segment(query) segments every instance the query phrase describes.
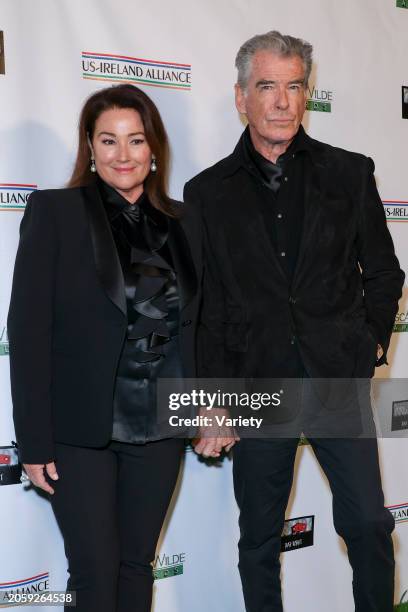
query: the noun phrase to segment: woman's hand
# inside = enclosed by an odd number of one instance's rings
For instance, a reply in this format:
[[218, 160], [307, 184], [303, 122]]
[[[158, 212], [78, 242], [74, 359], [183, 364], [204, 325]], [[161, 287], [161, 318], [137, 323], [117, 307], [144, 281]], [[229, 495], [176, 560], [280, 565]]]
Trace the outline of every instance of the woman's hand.
[[201, 455], [206, 458], [216, 458], [220, 456], [223, 449], [227, 453], [236, 442], [240, 440], [234, 428], [225, 425], [219, 426], [214, 423], [215, 416], [229, 418], [229, 413], [226, 409], [216, 408], [206, 412], [206, 409], [200, 409], [199, 414], [210, 419], [210, 424], [199, 428], [198, 436], [192, 441], [192, 445], [196, 453]]
[[37, 487], [41, 488], [46, 492], [50, 494], [54, 494], [54, 489], [50, 486], [46, 480], [44, 473], [44, 468], [49, 476], [53, 480], [58, 480], [59, 477], [56, 468], [54, 461], [46, 464], [23, 464], [23, 467], [30, 481]]
[[201, 455], [206, 458], [218, 458], [221, 454], [222, 450], [228, 452], [236, 442], [241, 439], [235, 435], [233, 431], [231, 436], [221, 437], [208, 437], [196, 438], [191, 442], [196, 453]]

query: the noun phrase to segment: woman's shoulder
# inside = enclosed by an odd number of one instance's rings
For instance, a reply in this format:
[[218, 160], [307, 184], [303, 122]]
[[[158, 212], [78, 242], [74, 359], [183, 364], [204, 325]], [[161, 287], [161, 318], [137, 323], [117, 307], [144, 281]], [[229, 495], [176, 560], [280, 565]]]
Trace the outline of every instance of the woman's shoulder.
[[169, 198], [169, 202], [171, 207], [173, 209], [175, 216], [181, 215], [184, 209], [184, 203], [181, 201], [175, 199]]
[[188, 203], [182, 201], [171, 199], [170, 201], [173, 208], [174, 213], [175, 217], [181, 220], [192, 217], [196, 217], [196, 207], [192, 206]]
[[81, 187], [61, 187], [63, 188], [58, 188], [38, 189], [31, 193], [30, 198], [35, 201], [70, 200], [81, 197]]
[[81, 187], [65, 187], [59, 188], [39, 189], [32, 192], [27, 201], [27, 208], [37, 210], [52, 211], [52, 214], [58, 214], [63, 211], [68, 209], [72, 209], [76, 202], [80, 203], [82, 200], [82, 196]]

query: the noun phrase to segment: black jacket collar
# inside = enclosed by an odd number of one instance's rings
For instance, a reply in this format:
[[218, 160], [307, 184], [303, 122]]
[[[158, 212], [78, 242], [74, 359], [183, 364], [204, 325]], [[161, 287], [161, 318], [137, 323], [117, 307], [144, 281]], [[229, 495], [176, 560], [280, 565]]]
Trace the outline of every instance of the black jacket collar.
[[[109, 299], [120, 309], [124, 316], [127, 316], [124, 281], [120, 262], [105, 208], [96, 183], [81, 188], [83, 198], [88, 217], [96, 269], [102, 286]], [[180, 308], [184, 308], [190, 301], [197, 290], [197, 276], [192, 259], [190, 247], [181, 223], [177, 220], [170, 219], [169, 245], [178, 277], [180, 292]]]
[[[304, 150], [308, 152], [313, 163], [319, 166], [326, 164], [325, 145], [322, 143], [309, 137], [302, 126], [300, 126], [297, 136], [297, 145], [300, 150]], [[219, 167], [220, 174], [224, 177], [228, 177], [232, 175], [241, 168], [245, 167], [244, 141], [245, 130], [239, 140], [232, 154], [220, 162]]]

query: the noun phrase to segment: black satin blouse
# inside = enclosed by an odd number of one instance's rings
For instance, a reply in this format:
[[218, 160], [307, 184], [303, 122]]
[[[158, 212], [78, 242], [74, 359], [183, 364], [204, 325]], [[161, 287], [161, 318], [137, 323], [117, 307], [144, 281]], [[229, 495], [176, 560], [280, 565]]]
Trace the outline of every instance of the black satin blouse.
[[156, 409], [156, 382], [158, 378], [182, 378], [182, 371], [178, 339], [179, 299], [176, 276], [168, 243], [169, 222], [165, 214], [153, 207], [144, 192], [134, 204], [130, 203], [115, 190], [99, 179], [99, 188], [115, 241], [124, 277], [128, 322], [127, 332], [118, 366], [114, 395], [112, 440], [132, 443], [143, 443], [169, 436], [160, 425]]

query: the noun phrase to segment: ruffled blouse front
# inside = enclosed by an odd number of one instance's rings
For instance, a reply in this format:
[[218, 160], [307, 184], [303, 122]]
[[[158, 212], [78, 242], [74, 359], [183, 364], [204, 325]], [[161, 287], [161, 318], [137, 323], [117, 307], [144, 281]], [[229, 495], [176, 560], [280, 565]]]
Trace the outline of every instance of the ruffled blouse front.
[[132, 443], [142, 443], [168, 436], [161, 427], [157, 413], [156, 388], [157, 378], [182, 378], [182, 373], [178, 340], [179, 300], [176, 276], [168, 243], [169, 222], [165, 214], [153, 207], [144, 192], [134, 204], [130, 204], [114, 189], [100, 181], [100, 191], [111, 227], [122, 268], [125, 286], [128, 321], [127, 333], [119, 362], [115, 384], [112, 439]]

